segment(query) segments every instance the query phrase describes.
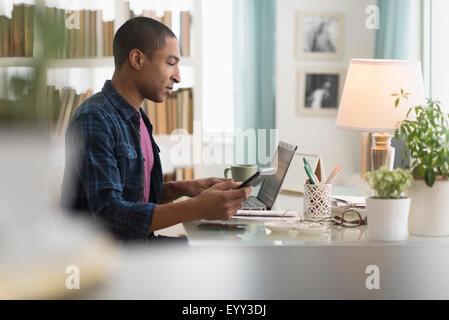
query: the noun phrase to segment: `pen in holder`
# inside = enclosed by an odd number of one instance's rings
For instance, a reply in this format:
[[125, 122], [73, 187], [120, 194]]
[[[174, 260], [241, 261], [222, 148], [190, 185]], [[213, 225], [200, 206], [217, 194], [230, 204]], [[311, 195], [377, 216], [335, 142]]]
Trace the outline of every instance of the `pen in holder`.
[[331, 184], [311, 184], [307, 182], [304, 185], [304, 219], [318, 219], [327, 218], [331, 217]]

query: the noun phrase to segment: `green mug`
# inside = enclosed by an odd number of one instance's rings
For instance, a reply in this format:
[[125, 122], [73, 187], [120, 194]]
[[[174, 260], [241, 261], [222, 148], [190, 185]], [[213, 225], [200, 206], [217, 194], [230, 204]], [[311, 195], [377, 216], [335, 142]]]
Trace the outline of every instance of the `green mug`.
[[242, 182], [246, 180], [257, 172], [258, 168], [257, 165], [232, 165], [231, 167], [227, 167], [224, 171], [224, 174], [225, 178], [229, 178], [228, 175], [229, 171], [231, 171], [232, 177], [233, 180], [237, 182], [241, 181]]

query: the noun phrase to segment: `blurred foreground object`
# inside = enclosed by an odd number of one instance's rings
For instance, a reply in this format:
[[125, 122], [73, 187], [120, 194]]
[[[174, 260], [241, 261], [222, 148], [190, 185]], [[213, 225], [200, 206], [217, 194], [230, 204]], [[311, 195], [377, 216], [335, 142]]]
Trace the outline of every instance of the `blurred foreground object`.
[[[0, 299], [37, 299], [81, 297], [108, 277], [115, 263], [118, 251], [113, 241], [89, 222], [73, 219], [59, 210], [54, 192], [58, 188], [52, 184], [59, 179], [51, 179], [50, 159], [53, 151], [47, 136], [12, 128], [0, 131], [0, 213]], [[72, 271], [74, 265], [80, 272], [80, 290], [70, 288]]]

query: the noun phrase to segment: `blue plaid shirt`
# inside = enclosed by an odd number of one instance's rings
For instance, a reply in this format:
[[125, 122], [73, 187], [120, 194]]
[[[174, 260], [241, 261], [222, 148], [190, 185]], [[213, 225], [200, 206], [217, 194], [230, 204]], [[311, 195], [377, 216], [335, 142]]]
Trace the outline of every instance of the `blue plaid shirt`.
[[70, 121], [65, 137], [66, 149], [66, 159], [61, 198], [61, 205], [65, 208], [75, 212], [90, 212], [95, 218], [99, 220], [119, 238], [125, 240], [154, 238], [153, 233], [149, 231], [154, 210], [161, 198], [163, 185], [161, 164], [159, 155], [160, 151], [152, 136], [152, 125], [142, 109], [140, 110], [151, 137], [154, 157], [154, 164], [151, 173], [151, 181], [149, 203], [142, 202], [144, 189], [144, 160], [140, 139], [140, 115], [114, 88], [108, 79], [102, 90], [85, 101], [78, 109]]

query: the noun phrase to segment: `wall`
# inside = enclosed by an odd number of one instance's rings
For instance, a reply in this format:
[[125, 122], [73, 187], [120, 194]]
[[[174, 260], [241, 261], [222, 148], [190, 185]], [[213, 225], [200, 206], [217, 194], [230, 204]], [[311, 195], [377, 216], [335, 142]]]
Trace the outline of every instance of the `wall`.
[[[296, 0], [277, 0], [277, 18], [276, 26], [277, 30], [276, 51], [276, 125], [279, 130], [279, 138], [298, 145], [300, 152], [320, 154], [324, 162], [325, 171], [327, 175], [336, 163], [342, 163], [345, 175], [336, 179], [336, 183], [344, 184], [345, 177], [357, 174], [359, 169], [359, 133], [350, 131], [338, 130], [335, 127], [336, 116], [306, 116], [297, 114], [296, 97], [296, 78], [297, 70], [301, 68], [319, 67], [340, 68], [346, 70], [351, 58], [372, 58], [374, 54], [374, 47], [375, 31], [365, 28], [365, 21], [367, 17], [365, 10], [368, 5], [375, 4], [376, 0], [322, 0], [318, 1]], [[345, 16], [345, 30], [343, 58], [338, 61], [325, 60], [321, 61], [309, 60], [299, 60], [295, 59], [296, 11], [334, 11], [343, 12]]]
[[449, 59], [447, 58], [449, 54], [449, 43], [447, 40], [447, 32], [448, 28], [447, 15], [449, 11], [449, 2], [446, 0], [432, 0], [431, 15], [431, 28], [432, 34], [431, 49], [431, 68], [430, 72], [431, 76], [431, 92], [432, 98], [438, 100], [442, 103], [442, 107], [445, 112], [449, 112], [449, 93], [447, 81], [447, 77], [449, 70]]

